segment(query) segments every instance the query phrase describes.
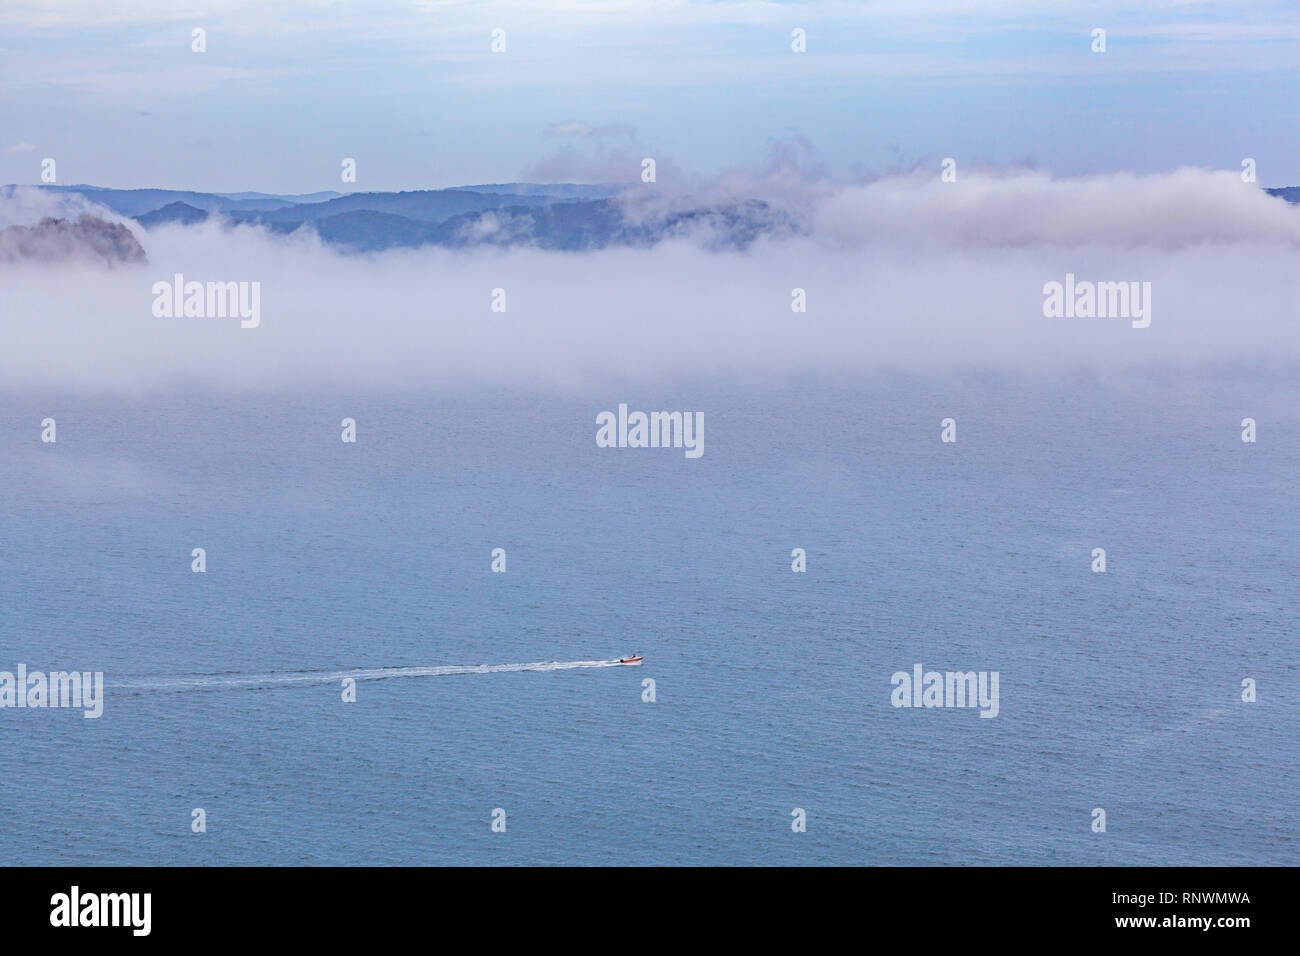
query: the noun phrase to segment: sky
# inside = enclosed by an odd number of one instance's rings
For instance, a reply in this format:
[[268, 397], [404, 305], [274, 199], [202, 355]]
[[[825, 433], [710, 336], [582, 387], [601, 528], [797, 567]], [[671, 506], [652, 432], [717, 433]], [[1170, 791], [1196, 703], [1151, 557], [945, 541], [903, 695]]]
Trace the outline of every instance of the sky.
[[[509, 181], [637, 181], [642, 157], [655, 157], [661, 179], [710, 177], [786, 163], [844, 184], [958, 161], [959, 169], [1029, 167], [1060, 177], [1117, 172], [1154, 173], [1186, 166], [1237, 171], [1252, 157], [1261, 185], [1300, 185], [1300, 5], [1291, 0], [1058, 0], [885, 0], [881, 2], [584, 2], [321, 2], [6, 0], [0, 7], [0, 183], [38, 183], [42, 158], [56, 159], [59, 183], [227, 191], [399, 190]], [[357, 160], [356, 184], [340, 181], [342, 159]], [[206, 30], [206, 53], [191, 50], [195, 28]], [[806, 53], [791, 50], [795, 29], [806, 31]], [[1092, 51], [1096, 28], [1106, 30], [1106, 52]], [[492, 31], [504, 30], [505, 52], [492, 52]]]

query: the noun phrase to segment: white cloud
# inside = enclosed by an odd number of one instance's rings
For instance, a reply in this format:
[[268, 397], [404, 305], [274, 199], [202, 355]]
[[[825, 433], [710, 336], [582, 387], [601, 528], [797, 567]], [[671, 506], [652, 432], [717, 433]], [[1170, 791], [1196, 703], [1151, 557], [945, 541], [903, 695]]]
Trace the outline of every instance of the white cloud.
[[1153, 246], [1171, 248], [1211, 243], [1268, 242], [1300, 244], [1300, 209], [1272, 197], [1234, 172], [1185, 169], [1154, 175], [1111, 174], [1060, 180], [1034, 170], [1001, 175], [959, 173], [958, 183], [943, 183], [936, 171], [893, 178], [844, 190], [817, 209], [816, 234], [850, 243], [879, 242], [975, 247], [994, 246], [1035, 247], [1099, 243], [1124, 247]]
[[[341, 256], [305, 236], [275, 237], [249, 227], [227, 232], [214, 224], [160, 229], [144, 237], [151, 264], [141, 268], [4, 266], [9, 318], [0, 330], [0, 385], [155, 387], [175, 382], [259, 389], [316, 382], [381, 387], [463, 381], [508, 383], [606, 381], [734, 371], [773, 375], [807, 372], [988, 368], [1058, 375], [1069, 369], [1204, 368], [1226, 363], [1293, 371], [1300, 362], [1300, 339], [1293, 332], [1300, 211], [1221, 174], [1185, 170], [1161, 176], [1054, 181], [1033, 172], [996, 177], [964, 176], [959, 184], [930, 186], [910, 176], [821, 193], [810, 237], [758, 243], [745, 252], [710, 253], [687, 241], [574, 254], [522, 248], [465, 252], [426, 248], [359, 257]], [[1082, 279], [1152, 283], [1152, 325], [1140, 331], [1121, 319], [1049, 319], [1042, 316], [1043, 285], [1071, 272]], [[261, 281], [261, 328], [242, 330], [236, 320], [154, 318], [151, 285], [178, 272], [195, 281]], [[808, 312], [792, 313], [789, 303], [795, 286], [807, 290]], [[493, 288], [507, 289], [508, 312], [489, 311]]]

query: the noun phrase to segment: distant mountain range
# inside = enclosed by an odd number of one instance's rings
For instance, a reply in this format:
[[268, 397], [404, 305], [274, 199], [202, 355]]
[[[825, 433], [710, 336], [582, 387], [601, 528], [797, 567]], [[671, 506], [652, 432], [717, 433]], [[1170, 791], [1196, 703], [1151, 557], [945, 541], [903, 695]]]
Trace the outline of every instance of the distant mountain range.
[[[645, 247], [675, 236], [692, 235], [711, 248], [744, 248], [761, 236], [798, 235], [803, 229], [790, 215], [760, 200], [678, 205], [656, 212], [620, 200], [625, 187], [609, 185], [510, 183], [398, 192], [341, 193], [330, 191], [292, 195], [256, 193], [211, 193], [158, 189], [115, 189], [90, 186], [38, 186], [45, 193], [79, 197], [134, 220], [147, 230], [170, 224], [191, 225], [216, 217], [226, 225], [256, 224], [281, 235], [307, 227], [326, 243], [347, 252], [370, 252], [394, 248], [532, 245], [542, 249], [575, 251], [617, 245]], [[24, 258], [55, 260], [81, 255], [112, 262], [143, 261], [144, 251], [129, 230], [88, 214], [75, 219], [47, 218], [35, 226], [13, 226], [0, 231], [0, 260]], [[1300, 205], [1300, 186], [1266, 189], [1269, 194]], [[0, 188], [0, 197], [10, 198], [17, 186]]]
[[508, 183], [420, 191], [280, 195], [257, 193], [224, 194], [154, 189], [121, 190], [90, 186], [41, 186], [42, 191], [80, 197], [135, 220], [147, 230], [167, 224], [191, 225], [215, 216], [229, 224], [256, 224], [283, 235], [308, 226], [326, 243], [351, 252], [366, 252], [427, 245], [454, 247], [527, 244], [547, 249], [580, 250], [615, 245], [647, 246], [676, 235], [703, 230], [707, 244], [719, 247], [744, 247], [762, 234], [787, 234], [798, 231], [794, 220], [760, 200], [687, 206], [657, 214], [628, 216], [618, 197], [625, 187], [609, 185]]

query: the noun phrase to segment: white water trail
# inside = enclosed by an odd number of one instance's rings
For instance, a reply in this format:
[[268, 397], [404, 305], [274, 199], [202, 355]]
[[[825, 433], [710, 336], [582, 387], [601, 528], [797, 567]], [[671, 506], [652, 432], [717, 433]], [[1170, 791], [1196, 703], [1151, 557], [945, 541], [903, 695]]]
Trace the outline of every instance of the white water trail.
[[223, 674], [144, 678], [107, 682], [108, 689], [150, 691], [222, 690], [333, 683], [346, 679], [373, 680], [409, 677], [434, 677], [531, 671], [553, 671], [586, 668], [627, 666], [619, 659], [581, 661], [554, 661], [510, 664], [380, 667], [332, 671], [314, 671], [253, 674]]

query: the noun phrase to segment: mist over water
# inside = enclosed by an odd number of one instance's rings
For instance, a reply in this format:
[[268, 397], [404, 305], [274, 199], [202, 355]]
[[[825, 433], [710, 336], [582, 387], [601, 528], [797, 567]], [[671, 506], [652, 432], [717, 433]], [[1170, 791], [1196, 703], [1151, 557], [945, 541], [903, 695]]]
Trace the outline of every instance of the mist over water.
[[[821, 183], [746, 182], [806, 224], [802, 236], [761, 239], [744, 251], [706, 251], [708, 235], [678, 238], [647, 249], [611, 248], [574, 254], [513, 248], [396, 250], [361, 256], [334, 252], [305, 230], [283, 238], [249, 226], [230, 228], [216, 222], [139, 230], [150, 263], [139, 267], [0, 266], [11, 318], [0, 330], [0, 381], [17, 386], [129, 389], [160, 387], [274, 388], [304, 385], [421, 386], [446, 382], [562, 385], [726, 373], [774, 375], [890, 370], [924, 373], [976, 368], [1053, 376], [1080, 369], [1112, 371], [1240, 366], [1263, 374], [1291, 374], [1300, 355], [1294, 331], [1300, 210], [1229, 174], [1182, 170], [1157, 176], [1053, 180], [1038, 173], [970, 174], [952, 184], [908, 175], [850, 188]], [[1045, 318], [1044, 286], [1070, 274], [1082, 281], [1151, 283], [1151, 326], [1136, 330], [1121, 318]], [[260, 283], [260, 326], [242, 329], [237, 319], [155, 317], [153, 285], [184, 281]], [[670, 192], [655, 201], [632, 192], [628, 208], [686, 201]], [[794, 289], [804, 289], [806, 312], [791, 312]], [[505, 290], [506, 312], [490, 310], [496, 289]]]

